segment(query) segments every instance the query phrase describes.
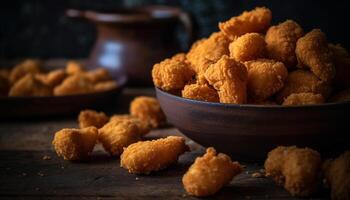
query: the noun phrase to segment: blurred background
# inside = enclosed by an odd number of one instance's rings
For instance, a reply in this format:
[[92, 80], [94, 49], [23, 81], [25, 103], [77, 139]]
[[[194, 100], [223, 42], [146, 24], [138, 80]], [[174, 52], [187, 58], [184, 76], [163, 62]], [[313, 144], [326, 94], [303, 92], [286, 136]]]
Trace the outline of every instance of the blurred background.
[[[273, 24], [283, 21], [290, 18], [298, 22], [307, 31], [313, 28], [319, 28], [326, 33], [329, 41], [335, 43], [342, 43], [345, 48], [350, 49], [350, 30], [347, 25], [349, 15], [350, 1], [326, 1], [310, 0], [306, 1], [254, 0], [251, 1], [243, 0], [131, 0], [20, 0], [12, 0], [2, 4], [0, 11], [0, 59], [10, 59], [27, 57], [50, 58], [87, 58], [96, 38], [96, 32], [94, 24], [83, 21], [76, 21], [65, 17], [64, 12], [67, 8], [73, 8], [85, 10], [98, 10], [125, 6], [129, 7], [154, 4], [167, 5], [180, 7], [189, 12], [193, 19], [195, 28], [195, 38], [207, 37], [212, 32], [218, 30], [217, 23], [239, 14], [244, 10], [251, 9], [257, 6], [267, 6], [273, 11]], [[181, 46], [186, 51], [185, 38], [179, 31], [178, 37], [180, 38]]]

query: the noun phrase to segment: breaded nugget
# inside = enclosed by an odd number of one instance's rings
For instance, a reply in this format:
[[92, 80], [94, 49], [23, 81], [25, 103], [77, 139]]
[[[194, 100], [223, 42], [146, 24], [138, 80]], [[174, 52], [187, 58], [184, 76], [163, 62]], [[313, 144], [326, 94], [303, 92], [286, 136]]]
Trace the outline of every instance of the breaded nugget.
[[82, 129], [63, 129], [55, 133], [54, 139], [52, 143], [55, 149], [58, 156], [62, 157], [66, 160], [82, 160], [89, 156], [93, 150], [94, 147], [97, 141], [98, 130], [94, 127], [89, 127]]
[[145, 135], [149, 133], [151, 128], [151, 125], [148, 123], [144, 121], [142, 121], [138, 118], [134, 116], [126, 114], [122, 114], [124, 115], [114, 115], [110, 117], [110, 121], [115, 120], [129, 120], [136, 124], [138, 126], [140, 134], [143, 135]]
[[264, 38], [260, 34], [256, 33], [248, 33], [241, 36], [234, 41], [229, 45], [230, 55], [233, 58], [237, 61], [243, 62], [253, 60], [255, 60], [259, 58], [263, 58], [265, 55], [266, 48], [266, 44]]
[[350, 151], [347, 151], [335, 159], [333, 160], [327, 160], [323, 165], [323, 171], [327, 184], [330, 186], [331, 190], [331, 199], [334, 200], [349, 200], [350, 198], [350, 180], [349, 176], [350, 170]]
[[346, 89], [348, 90], [344, 90], [338, 93], [331, 97], [329, 101], [332, 102], [339, 102], [350, 101], [350, 89]]
[[41, 65], [40, 61], [31, 59], [28, 59], [24, 61], [15, 66], [12, 70], [10, 74], [9, 80], [12, 85], [17, 81], [22, 78], [27, 74], [33, 74], [40, 73], [40, 65]]
[[350, 55], [348, 51], [339, 44], [335, 45], [334, 44], [330, 44], [328, 45], [331, 51], [332, 51], [336, 69], [336, 74], [334, 80], [336, 86], [343, 89], [350, 88]]
[[286, 20], [286, 21], [275, 26], [271, 26], [268, 30], [265, 36], [265, 40], [267, 44], [267, 53], [269, 58], [272, 59], [283, 62], [287, 68], [291, 68], [297, 65], [297, 61], [295, 53], [296, 43], [299, 38], [303, 36], [304, 33], [302, 28], [295, 21], [291, 20]]
[[264, 100], [270, 97], [280, 90], [284, 85], [285, 80], [287, 79], [288, 73], [287, 69], [282, 62], [278, 62], [273, 60], [263, 59], [258, 59], [260, 60], [249, 61], [245, 63], [248, 71], [248, 82], [247, 86], [248, 94], [252, 98]]
[[152, 73], [153, 82], [155, 86], [162, 89], [166, 91], [176, 90], [180, 90], [191, 80], [194, 75], [194, 71], [190, 68], [189, 64], [185, 61], [185, 55], [183, 54], [179, 54], [170, 59], [166, 59], [163, 61], [153, 66]]
[[307, 93], [293, 93], [287, 97], [284, 101], [282, 105], [288, 106], [299, 105], [320, 104], [321, 104], [325, 102], [325, 101], [322, 95], [321, 94]]
[[246, 88], [247, 82], [247, 71], [246, 67], [232, 59], [227, 56], [223, 56], [218, 62], [212, 65], [207, 69], [205, 73], [205, 77], [208, 81], [210, 85], [214, 87], [218, 91], [220, 102], [223, 103], [228, 103], [241, 104], [246, 102], [247, 94]]
[[202, 101], [215, 102], [219, 102], [219, 97], [217, 91], [213, 88], [206, 84], [202, 84], [194, 83], [196, 84], [192, 84], [186, 85], [182, 91], [182, 97], [186, 98], [191, 99]]
[[152, 97], [143, 96], [139, 96], [134, 99], [130, 104], [130, 114], [149, 124], [152, 128], [156, 128], [165, 124], [166, 122], [166, 118], [163, 112], [157, 99]]
[[137, 142], [141, 139], [141, 135], [140, 130], [137, 124], [134, 122], [130, 120], [112, 120], [106, 124], [101, 128], [99, 130], [98, 139], [100, 143], [102, 143], [103, 146], [106, 152], [107, 152], [112, 156], [118, 156], [123, 152], [123, 148], [128, 146], [133, 143]]
[[188, 146], [185, 143], [185, 139], [181, 137], [175, 136], [169, 136], [165, 138], [149, 141], [141, 141], [133, 144], [127, 147], [124, 151], [120, 158], [121, 167], [128, 169], [129, 173], [142, 174], [149, 174], [150, 172], [162, 170], [172, 164], [176, 163], [180, 155], [189, 150]]
[[15, 83], [11, 88], [9, 92], [9, 96], [49, 96], [53, 93], [50, 87], [45, 85], [41, 82], [35, 78], [34, 74], [29, 73]]
[[82, 110], [79, 115], [78, 118], [79, 126], [80, 128], [84, 128], [92, 126], [99, 128], [103, 127], [109, 120], [109, 118], [106, 114], [102, 112], [98, 112], [94, 110]]
[[256, 32], [261, 33], [265, 31], [269, 28], [271, 22], [272, 16], [270, 9], [263, 7], [258, 7], [253, 10], [249, 11], [244, 11], [241, 15], [234, 17], [233, 17], [227, 21], [219, 23], [219, 27], [222, 32], [229, 38], [232, 40], [236, 39], [235, 38], [247, 33]]
[[330, 84], [320, 80], [312, 73], [308, 71], [302, 70], [295, 70], [297, 71], [290, 72], [285, 83], [283, 88], [277, 95], [277, 102], [281, 104], [284, 100], [286, 98], [293, 93], [304, 93], [309, 92], [317, 94], [322, 94], [325, 99], [329, 96], [331, 89]]
[[54, 88], [54, 95], [57, 96], [69, 95], [76, 94], [81, 94], [90, 93], [94, 91], [94, 86], [84, 75], [80, 73], [81, 74], [77, 73], [79, 74], [72, 75], [68, 77], [59, 85]]
[[242, 172], [242, 168], [238, 162], [232, 162], [230, 157], [225, 154], [221, 153], [217, 154], [214, 148], [210, 147], [211, 148], [207, 148], [206, 153], [202, 157], [198, 157], [185, 174], [182, 179], [184, 187], [188, 194], [195, 196], [202, 197], [212, 195], [219, 191], [220, 189], [231, 181], [233, 177]]
[[69, 60], [71, 61], [68, 61], [66, 65], [66, 69], [65, 69], [67, 74], [71, 75], [79, 73], [81, 73], [85, 72], [85, 71], [81, 63], [77, 61], [73, 60]]
[[97, 68], [97, 69], [85, 72], [85, 75], [88, 79], [89, 80], [93, 83], [95, 83], [103, 81], [107, 81], [111, 79], [111, 77], [108, 71], [109, 70], [107, 70], [103, 68]]
[[116, 81], [112, 80], [108, 81], [105, 81], [99, 82], [94, 85], [94, 91], [99, 92], [101, 92], [113, 90], [117, 88], [118, 88], [118, 83]]
[[39, 80], [46, 85], [50, 87], [54, 87], [58, 85], [65, 79], [66, 75], [66, 73], [64, 69], [58, 69], [51, 71], [45, 74], [35, 74], [35, 77]]
[[317, 29], [313, 29], [313, 30], [302, 37], [297, 41], [296, 50], [295, 50], [298, 61], [300, 66], [304, 67], [305, 66], [309, 68], [318, 78], [324, 81], [330, 81], [334, 78], [336, 73], [335, 66], [333, 62], [333, 55], [331, 50], [329, 49], [327, 40], [325, 34], [321, 30]]
[[266, 176], [270, 177], [275, 180], [276, 183], [280, 185], [284, 185], [284, 188], [288, 191], [294, 196], [308, 196], [316, 191], [320, 180], [320, 176], [321, 160], [319, 153], [311, 149], [307, 148], [298, 148], [294, 146], [287, 147], [279, 146], [268, 153], [268, 156], [265, 163]]

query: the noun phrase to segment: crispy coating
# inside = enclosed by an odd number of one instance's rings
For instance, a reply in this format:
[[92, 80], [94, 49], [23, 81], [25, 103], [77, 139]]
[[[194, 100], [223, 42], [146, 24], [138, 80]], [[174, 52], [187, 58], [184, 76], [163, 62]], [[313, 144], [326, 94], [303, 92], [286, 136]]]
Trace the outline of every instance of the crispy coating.
[[313, 29], [312, 31], [308, 33], [297, 41], [296, 50], [295, 50], [298, 61], [300, 66], [304, 67], [305, 66], [309, 68], [318, 78], [324, 81], [331, 81], [334, 77], [336, 73], [335, 66], [333, 62], [333, 56], [332, 52], [328, 47], [327, 40], [325, 34], [321, 30], [317, 29]]
[[49, 72], [45, 74], [35, 74], [36, 79], [40, 80], [41, 82], [50, 87], [54, 87], [60, 84], [66, 77], [66, 73], [64, 69], [58, 69]]
[[88, 157], [91, 153], [97, 141], [98, 130], [94, 127], [88, 127], [81, 129], [63, 129], [55, 133], [54, 139], [52, 143], [55, 149], [58, 156], [62, 157], [66, 160], [82, 160]]
[[307, 93], [293, 93], [287, 97], [284, 101], [282, 105], [288, 106], [299, 105], [320, 104], [321, 104], [325, 102], [325, 101], [322, 95], [321, 94]]
[[289, 74], [283, 88], [277, 95], [277, 102], [281, 104], [284, 100], [286, 98], [293, 93], [304, 93], [309, 92], [317, 94], [322, 94], [325, 99], [329, 96], [331, 89], [330, 84], [320, 80], [312, 73], [308, 71], [302, 70], [297, 70], [290, 73]]
[[278, 62], [273, 60], [259, 59], [260, 60], [249, 61], [245, 63], [248, 71], [248, 82], [247, 87], [249, 96], [255, 99], [262, 99], [260, 100], [266, 99], [270, 97], [280, 90], [284, 85], [285, 80], [287, 79], [288, 73], [287, 69], [282, 62]]
[[144, 121], [142, 121], [138, 118], [134, 116], [126, 114], [122, 114], [124, 115], [115, 115], [111, 116], [110, 121], [115, 120], [129, 120], [136, 124], [138, 127], [139, 131], [141, 135], [145, 135], [149, 133], [151, 128], [151, 125], [148, 123]]
[[242, 168], [238, 162], [232, 162], [230, 157], [225, 154], [221, 153], [217, 154], [214, 148], [210, 147], [202, 157], [198, 157], [185, 174], [182, 179], [184, 187], [188, 194], [195, 196], [202, 197], [212, 195], [219, 191], [222, 187], [231, 182], [232, 178], [241, 172]]
[[109, 81], [105, 81], [99, 82], [94, 85], [94, 91], [99, 92], [101, 92], [113, 90], [117, 88], [118, 88], [118, 84], [115, 80], [111, 80]]
[[109, 73], [106, 69], [102, 68], [97, 68], [97, 69], [85, 72], [85, 75], [88, 80], [93, 83], [95, 83], [103, 81], [107, 81], [111, 79], [111, 77]]
[[11, 84], [13, 84], [17, 81], [22, 78], [27, 74], [33, 74], [40, 73], [40, 67], [41, 63], [38, 60], [28, 59], [24, 61], [15, 66], [11, 71], [9, 79]]
[[331, 189], [331, 199], [334, 200], [349, 200], [350, 198], [350, 180], [349, 176], [350, 170], [350, 151], [347, 151], [335, 159], [333, 160], [327, 160], [323, 165], [323, 171], [326, 181], [330, 187]]
[[149, 141], [142, 141], [135, 143], [131, 145], [126, 148], [121, 156], [121, 166], [129, 171], [129, 173], [142, 174], [149, 174], [150, 172], [162, 170], [172, 164], [176, 163], [180, 155], [189, 150], [189, 147], [185, 143], [184, 138], [176, 136], [169, 136], [165, 138]]
[[239, 37], [229, 45], [230, 55], [230, 57], [234, 58], [237, 61], [243, 62], [251, 60], [255, 60], [259, 58], [263, 58], [265, 55], [266, 48], [266, 44], [264, 38], [260, 34], [256, 33], [248, 33]]
[[66, 69], [65, 69], [67, 74], [72, 75], [79, 73], [83, 73], [85, 71], [81, 63], [77, 61], [73, 60], [69, 61], [68, 61], [66, 65]]
[[130, 120], [122, 119], [124, 120], [118, 120], [114, 119], [116, 120], [111, 120], [101, 128], [99, 130], [98, 139], [100, 143], [102, 143], [103, 146], [106, 152], [107, 152], [112, 156], [119, 156], [123, 151], [123, 149], [133, 143], [137, 142], [142, 139], [141, 138], [141, 133], [138, 125], [134, 122]]
[[174, 57], [170, 59], [166, 59], [163, 61], [153, 66], [152, 73], [153, 82], [155, 86], [162, 89], [166, 91], [177, 90], [181, 90], [187, 83], [187, 82], [191, 80], [194, 75], [194, 71], [190, 68], [189, 64], [186, 62], [184, 54], [179, 54], [174, 56]]
[[182, 91], [182, 97], [190, 99], [198, 100], [202, 101], [215, 102], [219, 102], [219, 97], [217, 91], [208, 85], [206, 84], [202, 84], [194, 83], [196, 84], [192, 84], [186, 85]]
[[336, 94], [330, 98], [330, 102], [339, 102], [350, 101], [350, 89], [346, 89], [348, 90], [344, 90]]
[[37, 80], [33, 74], [29, 73], [15, 83], [11, 88], [9, 92], [9, 96], [49, 96], [52, 94], [52, 90], [47, 86], [38, 80]]
[[220, 30], [229, 38], [232, 40], [236, 39], [235, 38], [247, 33], [256, 32], [261, 33], [265, 31], [269, 28], [271, 21], [272, 17], [272, 13], [269, 8], [262, 7], [258, 7], [253, 10], [249, 11], [245, 11], [240, 15], [232, 18], [225, 22], [220, 22], [219, 25]]
[[276, 183], [280, 185], [284, 185], [284, 188], [288, 191], [294, 196], [308, 196], [316, 191], [319, 183], [321, 163], [321, 159], [319, 153], [311, 149], [307, 148], [298, 148], [295, 146], [286, 147], [282, 146], [279, 146], [268, 153], [268, 157], [265, 162], [266, 176], [270, 177], [275, 180]]
[[130, 114], [149, 124], [152, 128], [156, 128], [165, 124], [166, 123], [166, 119], [164, 114], [157, 99], [152, 97], [143, 96], [139, 96], [134, 99], [130, 104]]
[[102, 112], [98, 112], [93, 110], [82, 110], [79, 115], [78, 118], [79, 126], [80, 128], [84, 128], [92, 126], [99, 128], [103, 127], [109, 120], [109, 118], [106, 114]]
[[94, 91], [94, 86], [84, 75], [80, 73], [81, 74], [77, 73], [79, 74], [72, 75], [68, 77], [59, 85], [54, 88], [54, 95], [57, 96], [69, 95], [76, 94], [81, 94], [90, 93]]
[[303, 36], [304, 33], [302, 28], [295, 21], [291, 20], [286, 20], [286, 21], [275, 26], [271, 26], [268, 30], [265, 36], [265, 40], [267, 45], [267, 49], [268, 57], [275, 60], [283, 62], [287, 68], [291, 68], [297, 65], [297, 61], [295, 53], [296, 43], [299, 38]]
[[223, 103], [228, 103], [241, 104], [246, 102], [247, 94], [246, 90], [247, 80], [247, 69], [241, 64], [232, 59], [227, 56], [223, 56], [218, 62], [212, 65], [207, 69], [205, 73], [205, 77], [208, 81], [210, 85], [214, 87], [218, 91], [220, 102]]
[[336, 75], [334, 81], [337, 86], [338, 87], [343, 89], [350, 88], [350, 55], [348, 51], [339, 44], [335, 45], [334, 44], [330, 44], [328, 45], [331, 51], [332, 51], [336, 69]]

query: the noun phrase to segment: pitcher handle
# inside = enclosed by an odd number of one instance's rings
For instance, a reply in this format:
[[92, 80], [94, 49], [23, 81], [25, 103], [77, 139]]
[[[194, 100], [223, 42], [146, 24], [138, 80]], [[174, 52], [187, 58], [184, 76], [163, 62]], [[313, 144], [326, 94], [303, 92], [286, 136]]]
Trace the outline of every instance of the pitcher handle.
[[184, 27], [187, 34], [188, 39], [187, 40], [187, 47], [191, 47], [190, 46], [194, 40], [195, 36], [194, 34], [193, 23], [190, 15], [189, 14], [189, 13], [182, 11], [179, 15], [179, 19], [182, 24]]

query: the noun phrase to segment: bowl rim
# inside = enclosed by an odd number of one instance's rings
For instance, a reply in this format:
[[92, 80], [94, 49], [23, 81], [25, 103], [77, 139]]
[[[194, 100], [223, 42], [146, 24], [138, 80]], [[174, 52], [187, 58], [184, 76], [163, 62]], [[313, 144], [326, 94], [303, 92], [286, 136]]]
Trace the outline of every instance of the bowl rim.
[[181, 97], [167, 92], [157, 87], [155, 87], [156, 93], [160, 93], [171, 98], [177, 99], [177, 100], [192, 104], [198, 104], [206, 106], [215, 107], [237, 108], [249, 108], [270, 109], [293, 109], [320, 108], [336, 106], [343, 105], [350, 105], [350, 101], [336, 102], [329, 102], [321, 104], [298, 105], [289, 106], [275, 105], [268, 105], [248, 104], [234, 104], [226, 103], [212, 102], [202, 101], [191, 99]]

